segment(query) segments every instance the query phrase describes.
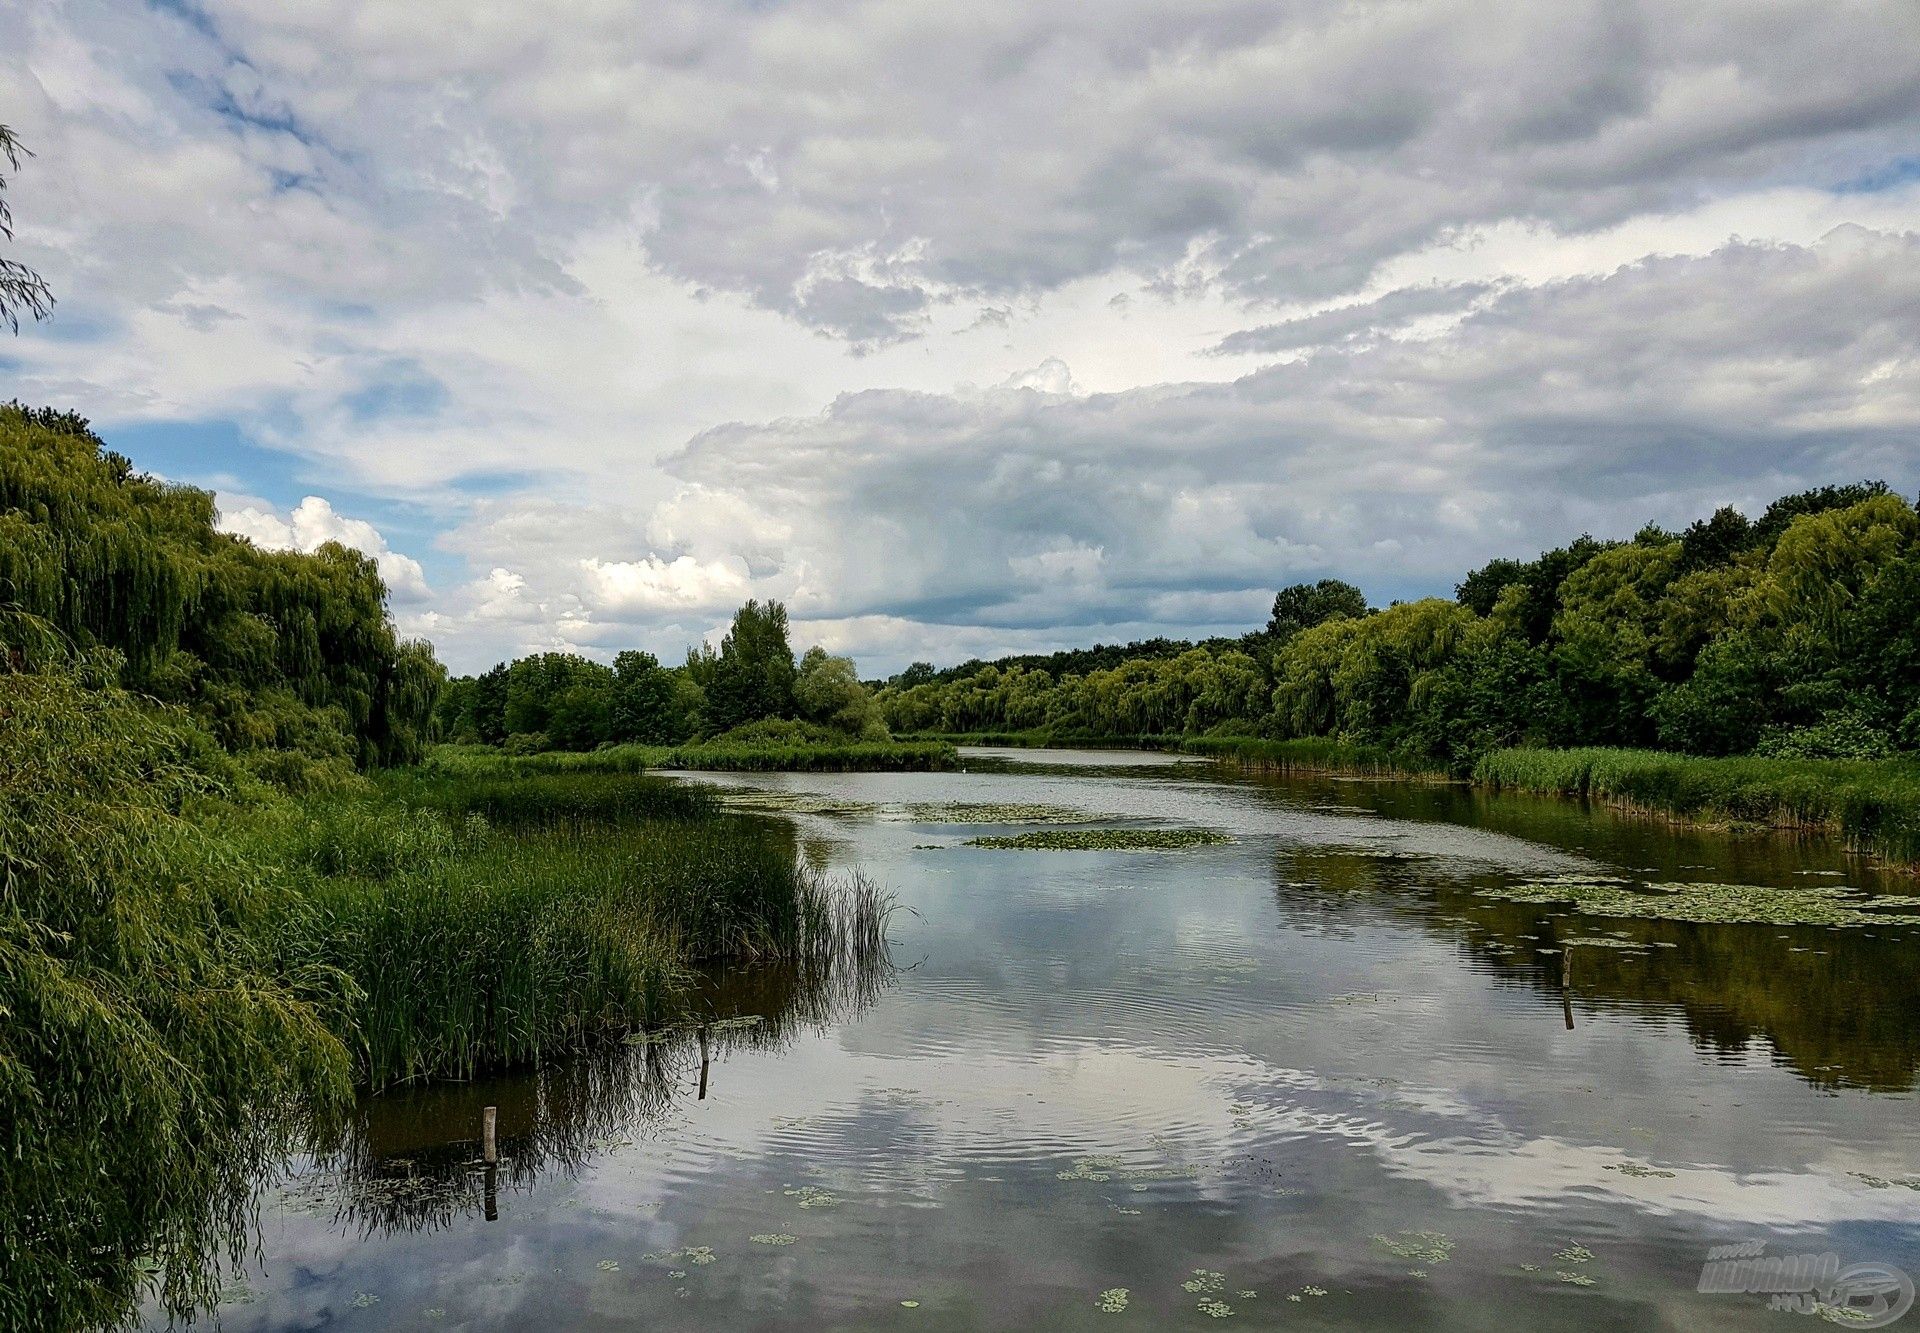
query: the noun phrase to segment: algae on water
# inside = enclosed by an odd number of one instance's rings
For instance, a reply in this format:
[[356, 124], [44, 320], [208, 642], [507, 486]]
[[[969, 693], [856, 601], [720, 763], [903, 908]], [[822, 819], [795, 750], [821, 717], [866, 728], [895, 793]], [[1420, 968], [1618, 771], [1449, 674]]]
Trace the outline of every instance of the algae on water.
[[1160, 829], [1115, 828], [1082, 830], [1041, 830], [1017, 835], [982, 837], [969, 840], [965, 845], [974, 847], [1017, 850], [1168, 850], [1230, 842], [1231, 838], [1217, 830], [1193, 827]]

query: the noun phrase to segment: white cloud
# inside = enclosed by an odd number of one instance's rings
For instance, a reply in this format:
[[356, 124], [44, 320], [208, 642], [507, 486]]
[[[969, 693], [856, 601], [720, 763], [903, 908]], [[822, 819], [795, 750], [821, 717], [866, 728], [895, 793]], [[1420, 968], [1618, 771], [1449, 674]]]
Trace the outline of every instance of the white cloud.
[[[440, 549], [469, 567], [407, 613], [464, 665], [520, 644], [654, 645], [704, 633], [735, 591], [780, 594], [822, 625], [924, 624], [938, 636], [1141, 625], [1175, 632], [1228, 623], [1280, 579], [1328, 570], [1390, 590], [1441, 586], [1479, 556], [1868, 472], [1910, 486], [1914, 365], [1906, 277], [1920, 220], [1920, 13], [1904, 0], [1694, 5], [1449, 0], [1395, 7], [1001, 0], [957, 10], [916, 0], [820, 0], [744, 9], [665, 0], [638, 26], [619, 6], [395, 5], [207, 0], [194, 9], [67, 0], [0, 11], [0, 109], [38, 155], [12, 182], [21, 258], [44, 270], [62, 300], [56, 318], [6, 347], [9, 392], [81, 409], [101, 424], [229, 420], [309, 488], [405, 499], [437, 517]], [[1035, 561], [1075, 550], [1101, 557], [1050, 573]]]

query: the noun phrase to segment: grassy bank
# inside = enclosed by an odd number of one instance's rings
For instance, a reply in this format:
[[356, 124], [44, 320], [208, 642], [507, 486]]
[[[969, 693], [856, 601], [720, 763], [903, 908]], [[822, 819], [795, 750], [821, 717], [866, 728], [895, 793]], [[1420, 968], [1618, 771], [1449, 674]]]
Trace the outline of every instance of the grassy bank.
[[578, 752], [549, 751], [518, 756], [490, 746], [442, 745], [430, 752], [425, 765], [432, 771], [454, 774], [640, 773], [649, 770], [760, 771], [916, 771], [950, 769], [958, 764], [953, 745], [942, 741], [917, 739], [904, 741], [766, 742], [743, 743], [722, 741], [671, 746], [623, 745]]
[[1475, 782], [1489, 788], [1586, 797], [1634, 811], [1697, 823], [1757, 824], [1780, 829], [1817, 832], [1842, 837], [1850, 848], [1899, 863], [1920, 864], [1920, 763], [1903, 760], [1871, 761], [1694, 757], [1644, 750], [1584, 748], [1563, 750], [1505, 749], [1486, 754], [1473, 769]]
[[0, 1223], [0, 1328], [50, 1328], [120, 1324], [157, 1285], [164, 1310], [181, 1318], [213, 1300], [220, 1258], [245, 1242], [255, 1187], [290, 1150], [325, 1145], [356, 1090], [524, 1064], [678, 1020], [700, 1003], [703, 963], [746, 959], [821, 976], [857, 953], [884, 955], [885, 903], [861, 882], [831, 883], [806, 866], [787, 824], [726, 811], [700, 788], [631, 773], [406, 770], [344, 781], [296, 800], [265, 788], [188, 719], [112, 686], [111, 662], [83, 660], [22, 674], [0, 666], [0, 1026], [0, 1150], [9, 1164]]

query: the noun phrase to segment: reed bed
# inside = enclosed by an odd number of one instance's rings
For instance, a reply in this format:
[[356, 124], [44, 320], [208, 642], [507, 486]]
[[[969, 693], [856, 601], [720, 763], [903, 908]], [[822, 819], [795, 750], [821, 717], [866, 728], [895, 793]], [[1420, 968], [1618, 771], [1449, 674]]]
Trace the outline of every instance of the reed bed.
[[812, 962], [831, 958], [884, 930], [885, 907], [864, 884], [837, 884], [806, 868], [786, 823], [726, 811], [705, 790], [646, 776], [574, 773], [472, 778], [405, 772], [384, 777], [371, 794], [279, 812], [272, 827], [256, 829], [255, 843], [299, 882], [300, 910], [286, 916], [278, 943], [284, 967], [332, 969], [353, 980], [353, 995], [340, 1019], [362, 1083], [375, 1087], [424, 1078], [468, 1078], [489, 1070], [532, 1063], [666, 1020], [685, 1003], [690, 967], [710, 960]]
[[1663, 752], [1593, 747], [1561, 750], [1507, 749], [1486, 754], [1474, 767], [1474, 781], [1487, 787], [1589, 798], [1634, 811], [1687, 821], [1761, 824], [1782, 829], [1828, 833], [1843, 837], [1850, 848], [1900, 863], [1920, 863], [1920, 764], [1910, 760], [1864, 761], [1694, 757]]

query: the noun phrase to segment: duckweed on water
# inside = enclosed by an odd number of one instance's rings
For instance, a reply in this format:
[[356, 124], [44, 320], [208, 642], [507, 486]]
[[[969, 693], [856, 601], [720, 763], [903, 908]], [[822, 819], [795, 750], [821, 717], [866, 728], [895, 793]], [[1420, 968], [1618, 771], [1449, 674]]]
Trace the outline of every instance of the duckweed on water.
[[809, 1185], [796, 1188], [784, 1189], [784, 1194], [795, 1199], [799, 1207], [805, 1209], [834, 1207], [840, 1203], [840, 1199], [830, 1192], [814, 1186]]
[[788, 1233], [765, 1233], [750, 1235], [749, 1240], [753, 1243], [772, 1246], [787, 1246], [797, 1243], [797, 1237]]
[[1182, 1283], [1182, 1289], [1192, 1294], [1222, 1291], [1225, 1285], [1225, 1275], [1221, 1272], [1203, 1269], [1194, 1269], [1193, 1276]]
[[1403, 1231], [1393, 1238], [1379, 1233], [1370, 1238], [1396, 1257], [1432, 1264], [1448, 1262], [1456, 1243], [1442, 1231]]
[[1042, 830], [1018, 835], [970, 839], [965, 845], [984, 848], [1020, 850], [1171, 850], [1195, 846], [1220, 844], [1231, 841], [1227, 834], [1211, 829], [1189, 827], [1165, 829]]
[[1910, 899], [1869, 897], [1840, 886], [1812, 886], [1793, 888], [1707, 883], [1652, 883], [1633, 889], [1617, 878], [1562, 876], [1476, 891], [1479, 896], [1533, 904], [1567, 903], [1586, 914], [1705, 924], [1767, 924], [1781, 926], [1858, 927], [1863, 926], [1920, 925], [1920, 914], [1887, 910], [1910, 905]]
[[1222, 1318], [1231, 1316], [1233, 1312], [1231, 1307], [1216, 1299], [1202, 1300], [1197, 1307], [1199, 1311], [1213, 1318]]
[[1129, 1288], [1112, 1288], [1101, 1292], [1098, 1299], [1098, 1307], [1103, 1313], [1123, 1313], [1128, 1307], [1130, 1295]]

